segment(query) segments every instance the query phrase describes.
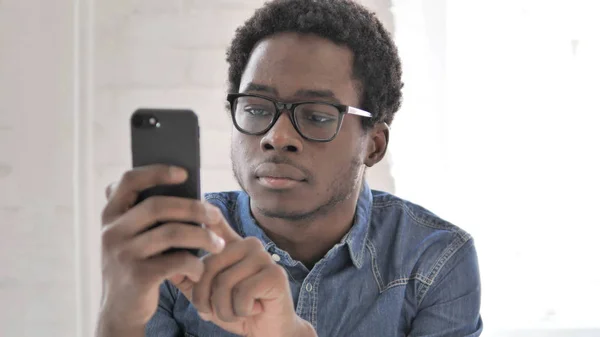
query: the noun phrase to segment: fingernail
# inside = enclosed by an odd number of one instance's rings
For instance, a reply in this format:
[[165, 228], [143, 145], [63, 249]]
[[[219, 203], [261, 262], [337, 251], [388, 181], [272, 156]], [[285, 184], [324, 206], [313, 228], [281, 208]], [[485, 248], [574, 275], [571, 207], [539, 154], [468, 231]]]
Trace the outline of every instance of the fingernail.
[[169, 173], [173, 179], [180, 181], [180, 180], [184, 180], [187, 176], [187, 172], [183, 169], [175, 166], [171, 166], [169, 170]]
[[212, 231], [208, 230], [211, 239], [219, 249], [222, 249], [224, 247], [225, 243], [223, 239]]
[[106, 198], [109, 199], [113, 196], [112, 195], [116, 189], [117, 184], [118, 183], [114, 182], [107, 186], [107, 187], [105, 191]]
[[216, 241], [216, 243], [219, 249], [221, 249], [225, 246], [225, 242], [222, 238], [217, 236]]

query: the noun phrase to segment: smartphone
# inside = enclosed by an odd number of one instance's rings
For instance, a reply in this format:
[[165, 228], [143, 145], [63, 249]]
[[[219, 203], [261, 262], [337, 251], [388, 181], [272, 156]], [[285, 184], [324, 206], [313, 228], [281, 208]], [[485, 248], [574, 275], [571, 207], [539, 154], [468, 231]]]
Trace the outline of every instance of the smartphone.
[[[197, 116], [192, 110], [174, 109], [158, 109], [142, 108], [135, 111], [130, 118], [132, 162], [134, 168], [154, 164], [162, 164], [173, 165], [183, 168], [187, 171], [188, 178], [184, 183], [177, 185], [160, 185], [141, 192], [136, 203], [141, 202], [149, 197], [159, 195], [195, 199], [200, 199], [201, 195], [200, 176], [200, 130]], [[201, 250], [187, 249], [192, 255], [200, 256]], [[184, 248], [173, 248], [164, 253], [181, 250]], [[163, 223], [158, 223], [148, 229], [155, 228]]]

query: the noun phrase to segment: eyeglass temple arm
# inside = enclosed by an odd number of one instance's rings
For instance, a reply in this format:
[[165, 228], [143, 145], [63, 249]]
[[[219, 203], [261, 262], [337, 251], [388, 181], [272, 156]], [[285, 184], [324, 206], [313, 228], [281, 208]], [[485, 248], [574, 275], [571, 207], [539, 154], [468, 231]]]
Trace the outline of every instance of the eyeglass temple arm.
[[366, 111], [353, 107], [349, 106], [347, 112], [349, 114], [357, 115], [365, 117], [372, 117], [372, 114]]
[[[361, 116], [366, 117], [372, 117], [372, 114], [366, 111], [356, 108], [349, 106], [348, 109], [347, 113]], [[391, 129], [391, 126], [388, 124], [384, 122], [384, 123], [388, 129]]]

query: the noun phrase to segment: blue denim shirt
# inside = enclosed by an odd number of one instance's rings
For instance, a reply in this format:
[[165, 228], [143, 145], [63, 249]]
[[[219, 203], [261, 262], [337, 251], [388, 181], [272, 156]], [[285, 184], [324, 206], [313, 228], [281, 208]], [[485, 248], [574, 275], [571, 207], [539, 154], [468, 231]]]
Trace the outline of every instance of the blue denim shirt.
[[[265, 234], [251, 216], [249, 198], [245, 192], [232, 192], [208, 194], [204, 198], [220, 208], [230, 224], [243, 237], [254, 236], [260, 239], [269, 253], [280, 255], [279, 263], [287, 271], [297, 314], [312, 324], [320, 337], [409, 336], [479, 336], [482, 330], [482, 321], [479, 314], [481, 289], [476, 251], [471, 237], [468, 233], [436, 216], [423, 208], [386, 193], [371, 190], [365, 183], [358, 201], [354, 223], [349, 232], [310, 270], [275, 245]], [[146, 326], [146, 336], [167, 337], [181, 336], [208, 337], [236, 336], [200, 318], [196, 310], [174, 286], [167, 282], [161, 286], [158, 311]]]

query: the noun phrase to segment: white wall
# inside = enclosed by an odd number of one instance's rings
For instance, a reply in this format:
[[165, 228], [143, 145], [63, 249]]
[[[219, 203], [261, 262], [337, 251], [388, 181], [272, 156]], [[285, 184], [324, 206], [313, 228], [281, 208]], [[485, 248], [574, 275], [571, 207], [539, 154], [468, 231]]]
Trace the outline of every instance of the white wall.
[[21, 336], [41, 334], [52, 336], [74, 336], [76, 331], [75, 314], [77, 306], [74, 216], [74, 136], [75, 122], [73, 117], [75, 81], [74, 1], [37, 1], [0, 1], [0, 247], [0, 298], [3, 304], [0, 308], [0, 336]]
[[[262, 4], [264, 0], [226, 1], [126, 1], [108, 0], [96, 3], [96, 83], [96, 102], [94, 116], [96, 181], [101, 187], [130, 165], [127, 119], [133, 110], [140, 106], [191, 107], [199, 114], [202, 132], [201, 140], [202, 152], [202, 177], [204, 192], [238, 188], [232, 176], [229, 155], [229, 136], [231, 129], [230, 117], [224, 108], [227, 75], [226, 71], [225, 52], [236, 27], [252, 14], [254, 8]], [[393, 186], [388, 163], [384, 162], [372, 171], [370, 182], [376, 188], [392, 190]], [[391, 20], [388, 1], [364, 2], [381, 11], [390, 26]]]
[[397, 191], [402, 196], [420, 203], [472, 233], [478, 249], [482, 281], [482, 311], [486, 336], [600, 336], [600, 322], [595, 304], [600, 301], [600, 272], [597, 267], [599, 222], [597, 215], [600, 185], [599, 124], [598, 80], [600, 76], [599, 3], [585, 0], [546, 1], [542, 0], [394, 0], [398, 39], [405, 67], [406, 100], [398, 118], [392, 141], [398, 151], [392, 151]]
[[[237, 0], [102, 0], [0, 0], [0, 221], [2, 232], [0, 239], [0, 298], [4, 304], [0, 309], [0, 336], [92, 336], [100, 292], [99, 253], [99, 214], [104, 203], [103, 188], [130, 167], [128, 117], [139, 106], [189, 107], [198, 112], [202, 125], [202, 177], [204, 191], [236, 189], [228, 156], [230, 125], [224, 106], [226, 71], [225, 50], [235, 29], [263, 1]], [[369, 172], [369, 181], [373, 188], [393, 191], [394, 186], [387, 159]], [[365, 4], [378, 12], [389, 29], [394, 30], [388, 0], [364, 0]]]

